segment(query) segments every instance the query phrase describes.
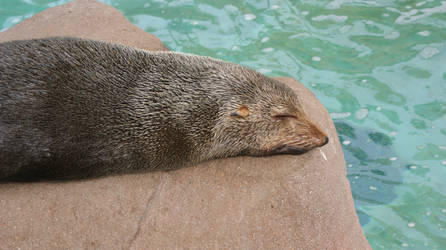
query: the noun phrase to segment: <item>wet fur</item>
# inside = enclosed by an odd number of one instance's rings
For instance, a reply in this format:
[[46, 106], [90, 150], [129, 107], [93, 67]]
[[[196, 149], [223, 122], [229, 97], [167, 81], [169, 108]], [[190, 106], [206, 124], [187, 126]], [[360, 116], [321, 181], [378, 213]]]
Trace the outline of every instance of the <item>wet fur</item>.
[[[80, 179], [127, 172], [175, 169], [211, 159], [241, 155], [268, 155], [282, 152], [276, 149], [295, 144], [296, 150], [307, 150], [321, 145], [326, 136], [306, 118], [294, 93], [285, 85], [243, 66], [206, 57], [170, 52], [150, 52], [113, 44], [73, 38], [50, 38], [0, 43], [0, 180], [17, 181]], [[275, 117], [274, 112], [293, 112], [298, 118], [293, 121]], [[287, 121], [293, 124], [284, 130]], [[247, 114], [238, 110], [245, 107]], [[282, 124], [279, 132], [278, 123]], [[288, 111], [273, 111], [283, 109]]]

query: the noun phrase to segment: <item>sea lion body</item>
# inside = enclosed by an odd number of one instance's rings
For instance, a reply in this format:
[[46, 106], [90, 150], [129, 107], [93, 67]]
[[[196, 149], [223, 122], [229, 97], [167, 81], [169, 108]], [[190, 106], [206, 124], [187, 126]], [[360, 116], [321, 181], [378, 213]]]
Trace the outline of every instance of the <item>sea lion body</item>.
[[298, 153], [325, 144], [327, 140], [325, 134], [306, 118], [293, 91], [281, 83], [243, 66], [206, 57], [170, 52], [151, 52], [134, 49], [120, 45], [82, 39], [57, 37], [51, 38], [8, 42], [0, 44], [0, 180], [14, 181], [61, 180], [85, 178], [147, 170], [163, 170], [180, 168], [211, 159], [241, 155], [258, 156], [285, 153]]

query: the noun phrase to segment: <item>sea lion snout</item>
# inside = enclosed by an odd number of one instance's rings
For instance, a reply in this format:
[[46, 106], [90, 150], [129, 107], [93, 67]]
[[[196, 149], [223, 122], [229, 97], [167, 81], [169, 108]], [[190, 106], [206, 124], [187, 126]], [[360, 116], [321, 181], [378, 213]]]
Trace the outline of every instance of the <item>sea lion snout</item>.
[[[263, 154], [264, 155], [289, 154], [296, 155], [302, 154], [311, 150], [315, 148], [325, 146], [329, 141], [328, 136], [318, 127], [314, 124], [309, 122], [305, 125], [301, 124], [301, 126], [294, 126], [292, 131], [290, 131], [284, 135], [280, 136], [277, 140], [278, 142], [273, 146], [266, 150]], [[290, 122], [293, 123], [293, 121]]]
[[329, 139], [327, 135], [316, 125], [312, 123], [310, 125], [310, 132], [312, 139], [314, 142], [314, 147], [321, 147], [325, 145], [329, 142]]

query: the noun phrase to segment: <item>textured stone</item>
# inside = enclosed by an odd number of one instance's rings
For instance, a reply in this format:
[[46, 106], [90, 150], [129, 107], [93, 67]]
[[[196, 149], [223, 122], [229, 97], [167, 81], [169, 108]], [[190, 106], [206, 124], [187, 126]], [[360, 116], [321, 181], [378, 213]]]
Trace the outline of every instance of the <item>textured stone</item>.
[[[81, 248], [119, 249], [124, 248], [138, 249], [157, 248], [222, 248], [363, 249], [371, 249], [359, 225], [346, 175], [345, 162], [333, 123], [327, 111], [308, 89], [290, 77], [278, 79], [296, 90], [307, 113], [331, 137], [328, 145], [299, 156], [286, 155], [263, 158], [242, 157], [212, 161], [176, 171], [117, 176], [76, 182], [56, 183], [0, 184], [0, 248], [42, 249]], [[165, 46], [155, 37], [130, 24], [117, 10], [104, 4], [86, 0], [78, 0], [67, 4], [49, 9], [1, 33], [0, 41], [63, 35], [82, 37], [114, 42], [149, 50], [166, 50]]]
[[104, 41], [111, 41], [142, 49], [153, 50], [168, 50], [156, 36], [152, 35], [133, 25], [118, 11], [114, 8], [105, 4], [96, 1], [86, 0], [77, 0], [61, 6], [54, 7], [36, 15], [24, 21], [5, 31], [0, 33], [0, 42], [12, 40], [58, 36], [70, 36], [87, 38]]

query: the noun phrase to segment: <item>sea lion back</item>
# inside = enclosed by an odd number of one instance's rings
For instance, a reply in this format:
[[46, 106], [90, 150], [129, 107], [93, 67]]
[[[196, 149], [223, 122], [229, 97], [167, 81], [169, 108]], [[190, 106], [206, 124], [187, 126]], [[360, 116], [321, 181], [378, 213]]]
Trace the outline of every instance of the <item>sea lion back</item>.
[[[129, 123], [130, 115], [134, 107], [129, 103], [134, 96], [132, 92], [141, 75], [148, 68], [136, 62], [149, 63], [145, 54], [128, 48], [78, 39], [53, 38], [47, 39], [11, 42], [0, 44], [0, 157], [0, 177], [15, 174], [18, 179], [42, 175], [46, 179], [43, 173], [60, 178], [73, 178], [79, 176], [93, 176], [115, 171], [112, 167], [121, 164], [118, 168], [126, 168], [126, 160], [133, 155], [133, 160], [138, 152], [128, 144], [123, 143], [124, 138], [117, 136], [122, 130], [122, 126], [127, 126], [126, 136], [132, 137], [128, 132], [134, 124]], [[130, 144], [137, 147], [137, 142]]]

